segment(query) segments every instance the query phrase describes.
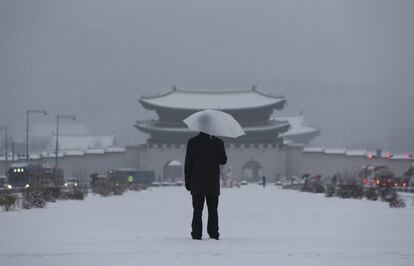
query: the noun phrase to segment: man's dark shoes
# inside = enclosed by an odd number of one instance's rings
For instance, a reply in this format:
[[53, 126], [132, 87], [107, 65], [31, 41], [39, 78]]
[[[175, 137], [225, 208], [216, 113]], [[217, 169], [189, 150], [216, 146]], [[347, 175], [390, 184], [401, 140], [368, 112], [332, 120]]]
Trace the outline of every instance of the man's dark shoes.
[[217, 235], [218, 236], [213, 235], [215, 236], [210, 236], [211, 239], [219, 240], [219, 236]]
[[192, 239], [195, 240], [201, 240], [202, 238], [202, 236], [198, 234], [191, 233]]

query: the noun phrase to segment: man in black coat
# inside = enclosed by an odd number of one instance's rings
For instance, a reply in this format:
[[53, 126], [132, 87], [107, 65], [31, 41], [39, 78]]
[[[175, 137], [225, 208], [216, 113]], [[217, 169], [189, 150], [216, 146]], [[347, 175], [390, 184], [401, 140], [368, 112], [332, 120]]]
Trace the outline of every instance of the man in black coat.
[[216, 137], [200, 132], [200, 134], [188, 140], [185, 161], [185, 186], [188, 191], [191, 191], [193, 208], [192, 231], [191, 235], [193, 239], [202, 239], [202, 213], [205, 199], [207, 201], [208, 217], [207, 231], [210, 237], [217, 240], [219, 239], [218, 216], [217, 208], [220, 191], [220, 165], [227, 163], [227, 158], [223, 141]]

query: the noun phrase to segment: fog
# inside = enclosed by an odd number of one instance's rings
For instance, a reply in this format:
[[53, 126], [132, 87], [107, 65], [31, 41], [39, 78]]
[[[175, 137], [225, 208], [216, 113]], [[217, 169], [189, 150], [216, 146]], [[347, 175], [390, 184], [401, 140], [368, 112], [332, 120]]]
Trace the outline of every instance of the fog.
[[173, 1], [169, 0], [111, 1], [98, 0], [66, 1], [28, 1], [0, 0], [0, 125], [7, 125], [15, 140], [23, 142], [25, 134], [25, 115], [27, 109], [47, 109], [49, 116], [33, 115], [30, 123], [54, 123], [58, 114], [75, 115], [78, 123], [86, 123], [94, 134], [116, 134], [117, 144], [136, 144], [144, 142], [147, 136], [133, 127], [135, 120], [155, 117], [156, 113], [145, 110], [137, 101], [140, 96], [159, 93], [169, 90], [173, 85], [187, 89], [243, 89], [256, 85], [261, 91], [286, 96], [288, 103], [285, 113], [294, 114], [304, 110], [306, 124], [323, 130], [313, 144], [330, 147], [379, 148], [400, 151], [414, 151], [414, 125], [412, 117], [414, 113], [414, 68], [413, 1], [348, 1], [291, 1], [245, 1]]

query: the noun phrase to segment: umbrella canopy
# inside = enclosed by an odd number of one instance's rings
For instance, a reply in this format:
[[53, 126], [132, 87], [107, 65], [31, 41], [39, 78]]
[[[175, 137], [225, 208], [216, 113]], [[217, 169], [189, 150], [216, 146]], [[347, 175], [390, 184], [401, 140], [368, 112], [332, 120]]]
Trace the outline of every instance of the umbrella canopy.
[[221, 111], [215, 110], [204, 110], [195, 113], [187, 117], [183, 121], [191, 130], [203, 132], [212, 135], [226, 137], [236, 138], [246, 134], [238, 122], [229, 114]]

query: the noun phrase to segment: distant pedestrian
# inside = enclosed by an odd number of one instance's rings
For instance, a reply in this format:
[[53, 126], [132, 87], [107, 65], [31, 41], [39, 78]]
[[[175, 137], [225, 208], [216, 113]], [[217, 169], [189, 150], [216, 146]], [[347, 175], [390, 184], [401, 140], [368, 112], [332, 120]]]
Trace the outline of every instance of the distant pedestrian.
[[266, 185], [266, 177], [264, 176], [262, 176], [262, 183], [264, 189]]
[[335, 186], [336, 186], [338, 179], [337, 175], [335, 173], [332, 179], [332, 185]]
[[128, 177], [128, 183], [131, 184], [132, 184], [134, 180], [134, 176], [130, 175]]
[[185, 186], [188, 191], [191, 191], [192, 197], [193, 212], [192, 225], [192, 230], [191, 234], [192, 238], [200, 240], [202, 237], [202, 215], [204, 203], [206, 199], [208, 211], [208, 216], [207, 231], [210, 237], [217, 240], [219, 239], [218, 212], [217, 212], [220, 189], [220, 165], [227, 163], [227, 158], [223, 141], [216, 137], [200, 132], [200, 134], [190, 139], [187, 144], [185, 160]]

